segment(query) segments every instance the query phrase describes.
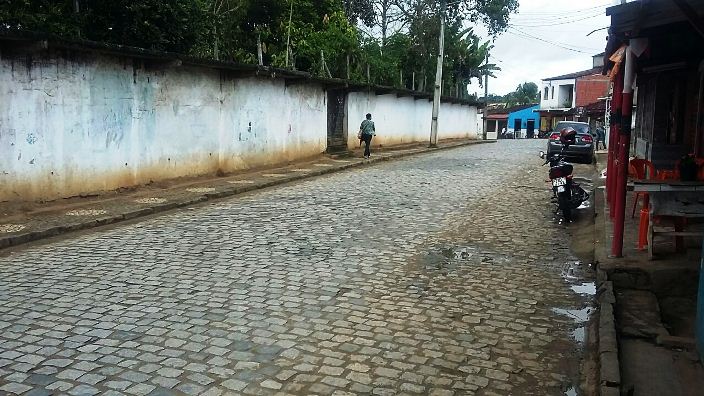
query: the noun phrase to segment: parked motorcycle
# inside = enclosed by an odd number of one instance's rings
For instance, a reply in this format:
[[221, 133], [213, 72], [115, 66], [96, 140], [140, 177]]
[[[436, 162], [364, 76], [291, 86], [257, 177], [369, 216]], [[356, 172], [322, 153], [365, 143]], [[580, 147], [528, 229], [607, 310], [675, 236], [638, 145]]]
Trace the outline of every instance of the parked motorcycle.
[[540, 157], [546, 161], [543, 165], [550, 164], [549, 176], [552, 186], [554, 196], [557, 200], [559, 210], [562, 211], [563, 217], [566, 222], [572, 221], [572, 211], [578, 208], [581, 204], [589, 199], [589, 194], [577, 183], [573, 179], [573, 165], [567, 162], [564, 155], [562, 153], [576, 138], [576, 131], [567, 129], [562, 130], [560, 140], [562, 144], [562, 149], [561, 153], [547, 155], [541, 150]]

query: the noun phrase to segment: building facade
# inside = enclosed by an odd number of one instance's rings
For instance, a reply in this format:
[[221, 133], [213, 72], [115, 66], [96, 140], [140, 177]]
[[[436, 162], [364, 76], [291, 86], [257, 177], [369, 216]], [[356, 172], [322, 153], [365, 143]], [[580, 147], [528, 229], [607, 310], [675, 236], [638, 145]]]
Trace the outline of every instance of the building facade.
[[597, 122], [604, 122], [605, 114], [605, 103], [609, 92], [610, 82], [607, 76], [602, 75], [603, 53], [593, 56], [593, 67], [586, 70], [548, 78], [542, 80], [541, 89], [541, 100], [539, 109], [537, 110], [540, 115], [539, 130], [543, 132], [551, 131], [559, 121], [573, 121], [588, 122], [594, 128]]
[[508, 130], [514, 133], [515, 136], [521, 138], [532, 138], [537, 134], [540, 121], [540, 115], [538, 112], [540, 105], [536, 104], [529, 104], [513, 108], [508, 114]]

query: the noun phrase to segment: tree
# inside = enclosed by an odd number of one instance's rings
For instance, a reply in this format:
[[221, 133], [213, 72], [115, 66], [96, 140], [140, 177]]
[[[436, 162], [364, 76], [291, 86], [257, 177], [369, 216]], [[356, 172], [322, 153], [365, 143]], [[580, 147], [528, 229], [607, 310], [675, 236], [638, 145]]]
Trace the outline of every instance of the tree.
[[402, 14], [395, 0], [373, 0], [373, 4], [375, 12], [375, 18], [374, 25], [379, 28], [381, 36], [380, 38], [382, 47], [386, 46], [387, 39], [392, 33], [392, 26], [396, 25], [403, 26], [399, 23], [402, 21]]
[[194, 0], [171, 1], [151, 0], [144, 0], [137, 2], [129, 0], [112, 0], [85, 2], [81, 4], [82, 27], [80, 32], [87, 38], [93, 40], [146, 48], [183, 53], [188, 53], [196, 45], [205, 19], [199, 4]]
[[[264, 64], [301, 70], [316, 74], [396, 86], [426, 90], [434, 84], [439, 28], [439, 0], [144, 0], [137, 2], [130, 0], [5, 0], [0, 7], [0, 28], [46, 32], [70, 39], [79, 38], [181, 53], [197, 57], [256, 64], [260, 45]], [[486, 56], [491, 49], [490, 44], [481, 42], [471, 29], [465, 29], [468, 23], [484, 23], [492, 34], [498, 34], [506, 28], [510, 14], [516, 10], [518, 0], [451, 0], [444, 16], [447, 22], [446, 36], [445, 83], [446, 92], [466, 96], [466, 85], [498, 70], [494, 64], [485, 65]], [[363, 34], [363, 26], [372, 28], [373, 34]], [[288, 47], [292, 51], [286, 63]]]
[[342, 0], [344, 12], [350, 24], [354, 26], [360, 21], [367, 26], [371, 26], [374, 24], [375, 16], [374, 0]]
[[539, 102], [540, 99], [538, 86], [532, 82], [527, 82], [518, 85], [515, 91], [506, 95], [506, 100], [507, 106], [511, 106], [529, 104]]

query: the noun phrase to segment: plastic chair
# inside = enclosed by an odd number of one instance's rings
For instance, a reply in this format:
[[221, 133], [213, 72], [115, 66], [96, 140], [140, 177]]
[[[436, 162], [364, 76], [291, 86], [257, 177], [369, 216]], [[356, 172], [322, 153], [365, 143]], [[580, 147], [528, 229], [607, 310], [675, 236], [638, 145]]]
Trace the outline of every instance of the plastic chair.
[[[629, 165], [629, 171], [631, 168], [634, 173], [634, 177], [638, 179], [655, 179], [658, 174], [654, 166], [649, 160], [635, 158], [630, 160]], [[636, 217], [635, 216], [636, 208], [638, 204], [640, 197], [644, 197], [644, 201], [648, 202], [647, 201], [647, 193], [643, 192], [634, 192], [635, 196], [634, 199], [634, 203], [632, 211], [632, 218]]]

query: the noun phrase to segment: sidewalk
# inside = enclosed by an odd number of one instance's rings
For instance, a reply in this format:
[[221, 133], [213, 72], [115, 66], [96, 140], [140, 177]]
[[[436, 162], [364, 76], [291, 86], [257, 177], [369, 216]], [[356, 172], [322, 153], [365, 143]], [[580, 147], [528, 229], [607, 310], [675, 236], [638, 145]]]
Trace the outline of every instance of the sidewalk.
[[[630, 214], [633, 203], [633, 193], [628, 191], [626, 206], [628, 210], [624, 230], [624, 258], [609, 258], [613, 233], [602, 179], [595, 191], [596, 219], [595, 257], [599, 284], [598, 300], [600, 304], [599, 347], [601, 366], [602, 395], [626, 394], [636, 396], [665, 395], [699, 395], [704, 386], [704, 372], [694, 344], [694, 323], [698, 283], [699, 249], [691, 249], [686, 253], [675, 253], [671, 241], [657, 242], [657, 251], [662, 253], [656, 260], [648, 260], [647, 251], [638, 251], [637, 238], [639, 217], [631, 218]], [[599, 162], [599, 169], [605, 168], [604, 162]]]
[[277, 167], [240, 172], [219, 177], [213, 176], [165, 181], [139, 187], [89, 196], [63, 199], [44, 203], [0, 203], [0, 249], [67, 233], [115, 223], [219, 198], [227, 197], [294, 181], [417, 154], [427, 153], [469, 145], [494, 142], [478, 140], [450, 140], [439, 142], [437, 149], [418, 144], [376, 149], [370, 160], [363, 160], [361, 149], [354, 150], [351, 156], [342, 157], [325, 155], [305, 161], [300, 161]]

